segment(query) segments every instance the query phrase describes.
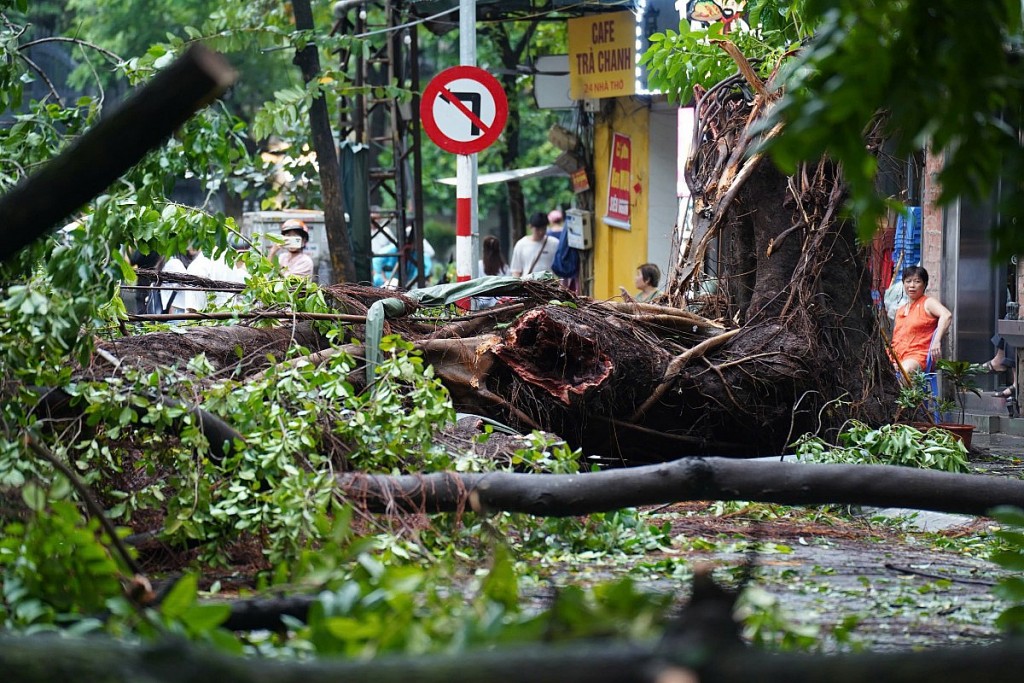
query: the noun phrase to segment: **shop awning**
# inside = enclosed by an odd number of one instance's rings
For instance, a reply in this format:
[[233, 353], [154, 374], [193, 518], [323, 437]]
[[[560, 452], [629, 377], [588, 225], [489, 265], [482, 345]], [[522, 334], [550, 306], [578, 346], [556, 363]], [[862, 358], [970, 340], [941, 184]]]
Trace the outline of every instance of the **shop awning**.
[[[535, 178], [560, 176], [561, 177], [568, 177], [568, 173], [560, 167], [554, 164], [532, 167], [482, 174], [478, 175], [477, 181], [478, 185], [498, 183]], [[448, 177], [435, 181], [443, 184], [455, 186], [457, 181], [456, 177]]]

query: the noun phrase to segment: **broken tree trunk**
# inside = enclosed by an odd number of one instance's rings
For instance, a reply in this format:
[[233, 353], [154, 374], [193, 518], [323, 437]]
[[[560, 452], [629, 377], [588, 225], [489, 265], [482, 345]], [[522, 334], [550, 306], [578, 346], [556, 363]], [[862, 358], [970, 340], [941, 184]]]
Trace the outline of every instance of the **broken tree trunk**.
[[994, 507], [1004, 505], [1024, 506], [1024, 481], [1000, 477], [956, 474], [893, 466], [831, 465], [736, 460], [720, 458], [687, 458], [663, 464], [574, 475], [531, 474], [496, 472], [479, 474], [443, 473], [395, 476], [354, 473], [338, 475], [338, 488], [348, 501], [374, 512], [414, 512], [509, 511], [549, 517], [573, 516], [639, 506], [699, 500], [740, 500], [792, 505], [847, 504], [907, 508], [983, 516]]
[[[431, 322], [408, 316], [387, 320], [387, 329], [412, 341], [448, 388], [458, 410], [490, 417], [521, 430], [539, 429], [554, 433], [588, 453], [635, 462], [661, 461], [686, 455], [754, 456], [776, 454], [805, 429], [790, 413], [802, 406], [793, 386], [794, 377], [810, 375], [802, 366], [808, 345], [779, 321], [731, 329], [685, 310], [660, 306], [597, 302], [577, 298], [552, 283], [533, 282], [517, 304], [470, 316]], [[291, 346], [300, 345], [313, 352], [313, 363], [328, 357], [329, 344], [309, 324], [265, 327], [192, 327], [187, 334], [158, 333], [110, 340], [100, 346], [114, 360], [148, 368], [177, 364], [181, 372], [185, 361], [202, 351], [216, 370], [243, 381], [266, 368], [272, 358], [283, 359]], [[346, 338], [361, 337], [367, 309], [377, 299], [395, 295], [390, 291], [339, 284], [326, 290], [339, 309], [354, 323]], [[769, 396], [777, 403], [775, 421], [768, 426], [749, 414], [750, 405], [763, 416]], [[106, 365], [95, 369], [95, 376], [111, 370]], [[572, 305], [549, 304], [560, 297]], [[415, 312], [415, 301], [405, 307]]]
[[[705, 411], [687, 406], [690, 397], [666, 390], [656, 408], [636, 418], [632, 417], [660, 386], [670, 387], [681, 364], [672, 365], [672, 360], [687, 352], [694, 362], [701, 362], [704, 351], [715, 347], [715, 340], [733, 333], [687, 312], [676, 315], [668, 308], [652, 314], [652, 306], [625, 313], [617, 307], [580, 300], [575, 307], [541, 304], [514, 318], [505, 328], [466, 339], [426, 339], [416, 343], [451, 393], [458, 410], [483, 414], [523, 430], [540, 429], [552, 432], [590, 453], [641, 461], [664, 460], [671, 454], [765, 454], [756, 447], [732, 440], [727, 432], [704, 429]], [[662, 318], [673, 319], [668, 326]]]

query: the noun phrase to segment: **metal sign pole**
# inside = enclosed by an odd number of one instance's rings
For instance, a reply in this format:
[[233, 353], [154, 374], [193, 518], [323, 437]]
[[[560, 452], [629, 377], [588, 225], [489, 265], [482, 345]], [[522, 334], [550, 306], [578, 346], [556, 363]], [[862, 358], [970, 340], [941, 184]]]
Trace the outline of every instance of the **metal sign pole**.
[[[478, 193], [477, 182], [477, 154], [457, 155], [456, 255], [457, 281], [464, 281], [478, 275], [477, 268], [479, 248]], [[476, 0], [460, 0], [460, 23], [459, 27], [460, 49], [460, 64], [464, 66], [475, 66], [477, 57], [476, 32]]]

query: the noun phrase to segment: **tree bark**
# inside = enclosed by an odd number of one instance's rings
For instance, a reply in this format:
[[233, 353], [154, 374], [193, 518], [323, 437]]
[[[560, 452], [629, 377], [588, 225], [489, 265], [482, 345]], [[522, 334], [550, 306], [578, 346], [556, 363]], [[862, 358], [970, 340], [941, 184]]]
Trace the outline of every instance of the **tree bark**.
[[695, 201], [692, 242], [682, 250], [666, 288], [673, 305], [683, 307], [692, 301], [705, 317], [734, 320], [742, 331], [710, 358], [720, 369], [711, 373], [703, 363], [690, 363], [675, 378], [672, 390], [696, 398], [687, 407], [706, 410], [705, 430], [781, 452], [794, 436], [812, 431], [830, 439], [852, 418], [874, 426], [891, 420], [897, 384], [871, 304], [868, 271], [852, 225], [841, 214], [846, 189], [840, 168], [826, 159], [801, 167], [789, 177], [753, 149], [761, 139], [777, 134], [777, 130], [754, 132], [775, 94], [752, 94], [741, 76], [733, 76], [697, 97], [694, 145], [685, 173]]
[[231, 656], [176, 640], [134, 647], [101, 638], [80, 639], [36, 636], [0, 638], [0, 667], [9, 679], [25, 683], [48, 683], [59, 680], [101, 680], [107, 683], [270, 683], [407, 683], [412, 680], [422, 683], [510, 683], [528, 680], [532, 683], [651, 683], [684, 679], [668, 677], [681, 669], [709, 683], [747, 683], [754, 681], [857, 683], [917, 683], [928, 680], [958, 683], [1018, 683], [1024, 664], [1024, 647], [1013, 641], [990, 647], [954, 648], [922, 652], [828, 656], [774, 654], [740, 648], [721, 651], [673, 646], [671, 641], [660, 645], [594, 641], [556, 645], [543, 644], [466, 652], [447, 656], [391, 657], [362, 662], [328, 659], [311, 662], [284, 662]]
[[269, 367], [272, 359], [283, 360], [293, 345], [301, 345], [315, 352], [326, 347], [326, 342], [307, 321], [294, 324], [268, 328], [258, 328], [239, 326], [192, 327], [187, 334], [161, 332], [131, 337], [115, 338], [101, 343], [97, 346], [108, 354], [109, 358], [98, 356], [91, 367], [84, 370], [86, 374], [102, 377], [115, 372], [110, 363], [124, 362], [137, 367], [151, 369], [176, 367], [180, 373], [188, 374], [185, 363], [202, 352], [216, 371], [231, 369], [242, 379]]
[[734, 460], [722, 458], [686, 458], [662, 464], [575, 475], [532, 474], [500, 472], [477, 474], [444, 473], [394, 476], [354, 473], [338, 475], [338, 489], [353, 503], [374, 512], [457, 512], [469, 508], [478, 511], [509, 511], [549, 517], [573, 516], [640, 506], [699, 500], [739, 500], [794, 505], [846, 504], [905, 508], [981, 516], [1000, 504], [1024, 507], [1024, 481], [995, 476], [955, 474], [893, 466], [833, 465]]
[[[319, 170], [325, 229], [327, 233], [331, 261], [335, 279], [340, 281], [355, 282], [357, 278], [349, 234], [344, 215], [340, 170], [334, 138], [332, 133], [326, 98], [321, 94], [312, 101], [310, 108], [310, 124]], [[320, 74], [318, 48], [312, 42], [296, 53], [294, 61], [300, 68], [307, 84], [315, 80]], [[293, 8], [297, 30], [313, 31], [314, 25], [310, 0], [293, 0]]]

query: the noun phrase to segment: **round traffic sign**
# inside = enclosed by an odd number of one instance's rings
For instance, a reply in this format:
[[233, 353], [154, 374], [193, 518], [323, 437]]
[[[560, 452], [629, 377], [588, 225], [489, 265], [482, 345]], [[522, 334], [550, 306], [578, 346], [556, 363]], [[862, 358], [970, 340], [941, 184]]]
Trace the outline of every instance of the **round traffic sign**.
[[477, 153], [494, 143], [500, 135], [507, 120], [508, 108], [506, 96], [499, 82], [485, 70], [471, 66], [457, 66], [446, 69], [433, 78], [424, 91], [420, 104], [420, 113], [424, 130], [433, 142], [445, 151], [466, 155]]

